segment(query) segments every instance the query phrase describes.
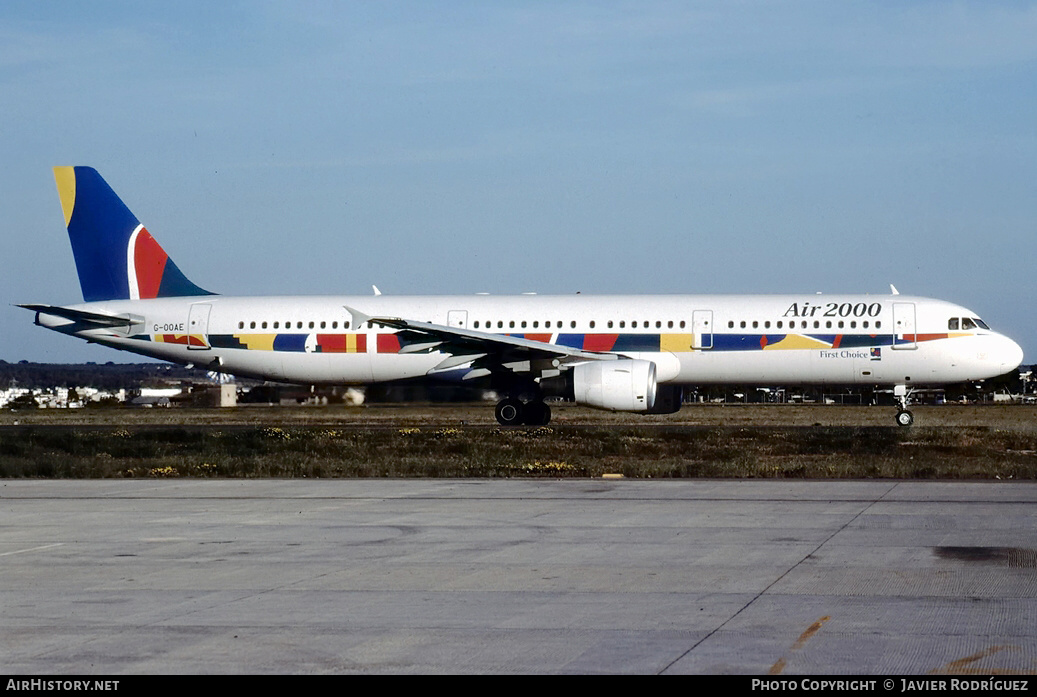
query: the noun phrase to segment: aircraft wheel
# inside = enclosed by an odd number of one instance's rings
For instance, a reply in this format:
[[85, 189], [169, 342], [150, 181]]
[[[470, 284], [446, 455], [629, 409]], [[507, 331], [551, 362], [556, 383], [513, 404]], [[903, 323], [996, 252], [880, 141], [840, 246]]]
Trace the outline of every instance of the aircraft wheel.
[[551, 411], [549, 406], [541, 401], [532, 401], [525, 404], [523, 408], [523, 422], [528, 425], [537, 426], [545, 426], [550, 422], [551, 416]]
[[508, 398], [497, 403], [495, 410], [495, 416], [499, 424], [503, 426], [517, 426], [522, 424], [523, 420], [523, 405], [518, 399]]
[[896, 416], [896, 420], [899, 425], [905, 427], [911, 426], [913, 423], [913, 417], [912, 413], [908, 410], [899, 410]]

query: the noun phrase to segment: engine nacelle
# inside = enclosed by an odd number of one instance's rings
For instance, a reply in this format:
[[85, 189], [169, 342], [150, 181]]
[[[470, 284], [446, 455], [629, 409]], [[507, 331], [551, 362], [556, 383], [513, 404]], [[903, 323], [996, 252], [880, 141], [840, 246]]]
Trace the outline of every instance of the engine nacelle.
[[573, 396], [577, 403], [589, 406], [616, 411], [645, 412], [650, 411], [654, 406], [657, 392], [656, 367], [653, 362], [644, 360], [609, 360], [607, 361], [594, 361], [577, 365], [573, 369]]

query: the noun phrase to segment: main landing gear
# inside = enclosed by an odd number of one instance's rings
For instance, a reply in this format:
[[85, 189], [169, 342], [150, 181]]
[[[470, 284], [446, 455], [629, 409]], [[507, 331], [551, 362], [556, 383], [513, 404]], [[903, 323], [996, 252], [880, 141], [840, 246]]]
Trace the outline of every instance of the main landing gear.
[[497, 403], [495, 410], [495, 417], [501, 426], [512, 426], [527, 425], [538, 426], [547, 425], [551, 418], [551, 411], [548, 405], [539, 399], [534, 399], [524, 403], [516, 397], [509, 397]]
[[895, 418], [898, 425], [904, 427], [908, 427], [912, 425], [914, 420], [912, 412], [907, 409], [909, 393], [906, 385], [894, 385], [894, 398], [897, 404], [898, 411]]

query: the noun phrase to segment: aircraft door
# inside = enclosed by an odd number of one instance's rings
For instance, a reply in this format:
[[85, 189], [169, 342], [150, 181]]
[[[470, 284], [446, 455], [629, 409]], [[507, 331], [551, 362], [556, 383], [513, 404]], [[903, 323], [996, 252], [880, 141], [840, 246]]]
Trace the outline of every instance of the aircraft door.
[[190, 306], [188, 322], [188, 348], [196, 350], [206, 350], [210, 349], [207, 338], [209, 317], [211, 309], [211, 304], [205, 303], [197, 303]]
[[461, 310], [454, 310], [452, 311], [448, 311], [447, 325], [456, 328], [467, 328], [467, 311]]
[[915, 304], [908, 302], [893, 302], [894, 341], [893, 349], [904, 350], [917, 349], [916, 336], [916, 323]]
[[693, 348], [697, 350], [710, 349], [713, 347], [713, 312], [710, 310], [694, 310], [693, 315], [692, 327], [693, 329]]

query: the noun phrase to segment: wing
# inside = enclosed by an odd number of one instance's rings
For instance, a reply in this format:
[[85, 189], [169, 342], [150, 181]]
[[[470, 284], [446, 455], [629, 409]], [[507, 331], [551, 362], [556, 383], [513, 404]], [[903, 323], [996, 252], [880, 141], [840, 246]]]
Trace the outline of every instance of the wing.
[[590, 361], [615, 360], [621, 358], [617, 354], [589, 351], [503, 334], [497, 334], [394, 317], [374, 317], [345, 305], [352, 317], [353, 326], [358, 327], [366, 322], [396, 329], [401, 338], [406, 340], [399, 353], [411, 353], [439, 351], [448, 354], [431, 372], [435, 373], [459, 368], [470, 364], [470, 368], [464, 379], [482, 377], [498, 370], [522, 371], [544, 374], [557, 371], [564, 366]]

